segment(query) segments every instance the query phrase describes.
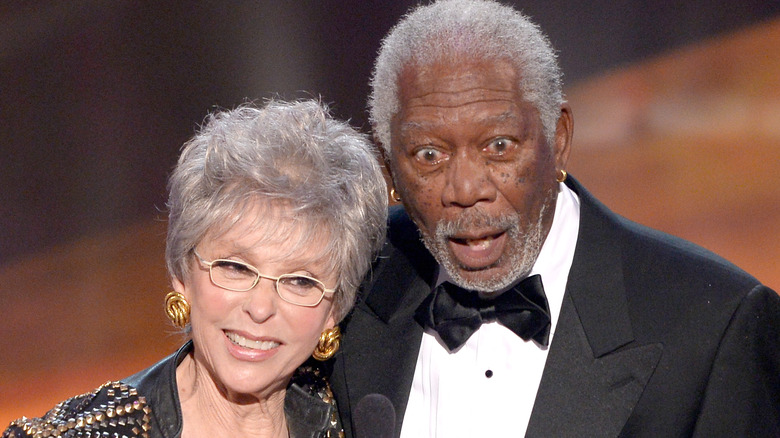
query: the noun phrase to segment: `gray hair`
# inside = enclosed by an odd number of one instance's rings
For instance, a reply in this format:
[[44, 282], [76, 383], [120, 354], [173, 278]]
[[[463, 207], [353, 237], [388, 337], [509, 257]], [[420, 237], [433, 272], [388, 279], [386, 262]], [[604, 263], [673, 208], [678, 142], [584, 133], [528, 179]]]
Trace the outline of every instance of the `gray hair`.
[[[233, 110], [217, 112], [208, 116], [198, 133], [184, 145], [181, 155], [169, 181], [169, 217], [166, 258], [169, 275], [182, 280], [188, 275], [191, 252], [205, 237], [226, 232], [237, 222], [247, 218], [259, 226], [270, 219], [263, 213], [257, 214], [257, 207], [267, 210], [276, 206], [284, 206], [294, 219], [294, 228], [305, 234], [290, 241], [290, 252], [312, 244], [314, 237], [327, 236], [325, 247], [317, 246], [327, 267], [338, 273], [337, 292], [334, 297], [334, 318], [339, 322], [354, 304], [358, 286], [384, 241], [387, 212], [387, 189], [374, 149], [366, 137], [345, 123], [331, 118], [326, 107], [313, 100], [294, 102], [270, 101], [260, 108], [247, 104]], [[292, 230], [289, 226], [275, 232], [267, 240], [287, 239]]]
[[370, 118], [375, 135], [389, 157], [391, 150], [391, 121], [400, 109], [398, 79], [404, 68], [411, 66], [419, 68], [445, 60], [471, 59], [476, 60], [508, 60], [519, 74], [519, 88], [525, 100], [534, 106], [539, 113], [548, 144], [553, 145], [561, 105], [564, 101], [562, 90], [562, 74], [558, 65], [555, 52], [547, 38], [529, 18], [512, 8], [489, 0], [441, 0], [429, 5], [418, 7], [406, 15], [383, 40], [371, 80], [372, 93], [369, 99]]

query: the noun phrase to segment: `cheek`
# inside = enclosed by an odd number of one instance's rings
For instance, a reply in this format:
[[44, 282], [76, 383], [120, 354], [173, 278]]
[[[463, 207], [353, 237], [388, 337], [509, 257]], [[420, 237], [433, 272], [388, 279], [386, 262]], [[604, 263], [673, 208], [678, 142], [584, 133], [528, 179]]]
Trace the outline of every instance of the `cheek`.
[[404, 162], [402, 163], [397, 163], [393, 166], [394, 184], [396, 188], [402, 196], [402, 201], [406, 206], [419, 211], [430, 211], [440, 204], [440, 195], [442, 191], [444, 182], [441, 173], [425, 174], [416, 171], [409, 163]]
[[210, 322], [218, 321], [227, 317], [238, 305], [237, 297], [230, 298], [222, 289], [194, 284], [189, 289], [190, 293], [188, 295], [191, 307], [191, 317], [197, 321]]
[[319, 307], [314, 309], [300, 307], [286, 309], [285, 314], [285, 319], [293, 335], [300, 343], [304, 350], [308, 351], [309, 347], [313, 348], [317, 343], [322, 332], [326, 328], [329, 308], [321, 309]]
[[442, 189], [434, 183], [426, 183], [426, 179], [420, 179], [406, 185], [401, 192], [402, 202], [410, 215], [418, 225], [431, 231], [435, 227], [435, 223], [442, 217], [442, 208], [441, 197]]
[[527, 165], [519, 168], [517, 173], [514, 177], [512, 182], [516, 189], [520, 190], [528, 185], [529, 181], [533, 181], [533, 173], [531, 169]]
[[541, 203], [546, 199], [548, 193], [553, 187], [555, 183], [554, 178], [549, 181], [546, 175], [544, 166], [526, 166], [517, 167], [514, 173], [507, 177], [502, 176], [499, 189], [503, 196], [513, 207], [518, 212], [528, 212], [536, 210]]
[[533, 197], [533, 193], [537, 190], [536, 178], [534, 177], [535, 171], [532, 167], [524, 163], [492, 163], [488, 166], [489, 172], [489, 184], [493, 184], [496, 189], [499, 193], [498, 198], [504, 202], [509, 204], [516, 210], [521, 212], [528, 201], [528, 197]]

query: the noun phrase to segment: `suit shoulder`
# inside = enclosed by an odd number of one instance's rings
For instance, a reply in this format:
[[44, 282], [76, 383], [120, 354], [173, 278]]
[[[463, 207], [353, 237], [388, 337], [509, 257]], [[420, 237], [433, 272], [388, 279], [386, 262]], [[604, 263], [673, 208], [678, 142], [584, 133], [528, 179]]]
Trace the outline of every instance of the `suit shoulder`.
[[760, 283], [756, 278], [723, 257], [699, 245], [689, 241], [649, 227], [621, 218], [625, 232], [623, 241], [625, 245], [624, 258], [641, 271], [650, 270], [657, 274], [666, 273], [665, 277], [670, 277], [678, 281], [693, 278], [705, 279], [734, 287], [751, 289]]
[[[605, 269], [604, 263], [613, 263], [616, 257], [622, 258], [621, 264], [626, 285], [631, 291], [646, 291], [657, 296], [684, 298], [693, 295], [716, 301], [725, 300], [735, 304], [761, 282], [724, 258], [694, 243], [658, 230], [639, 224], [612, 212], [582, 187], [578, 185], [576, 189], [581, 201], [580, 232], [580, 260], [589, 272]], [[611, 254], [602, 258], [601, 254]]]
[[624, 219], [620, 219], [623, 225], [621, 239], [624, 280], [630, 303], [636, 308], [666, 309], [669, 323], [695, 320], [699, 326], [695, 329], [718, 331], [725, 326], [750, 295], [764, 291], [774, 292], [762, 284], [753, 276], [717, 254], [689, 241]]
[[430, 285], [437, 270], [437, 264], [433, 257], [423, 244], [416, 226], [401, 206], [394, 206], [389, 209], [387, 238], [381, 252], [361, 285], [355, 310], [347, 317], [348, 321], [355, 312], [368, 307], [371, 312], [388, 318], [400, 308], [415, 307], [430, 290]]
[[410, 268], [421, 271], [420, 275], [426, 279], [437, 264], [422, 242], [419, 230], [414, 222], [405, 211], [401, 205], [389, 208], [387, 238], [386, 243], [380, 255], [376, 268], [392, 266], [392, 269], [399, 269], [404, 271]]
[[388, 211], [388, 239], [392, 242], [397, 242], [400, 240], [415, 239], [419, 237], [419, 232], [416, 226], [405, 210], [401, 205], [391, 207]]

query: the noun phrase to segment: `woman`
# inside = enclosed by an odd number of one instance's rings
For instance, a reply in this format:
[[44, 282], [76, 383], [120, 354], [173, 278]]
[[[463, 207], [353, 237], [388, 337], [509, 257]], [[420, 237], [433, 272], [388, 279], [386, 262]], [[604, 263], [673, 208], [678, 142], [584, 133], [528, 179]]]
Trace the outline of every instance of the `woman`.
[[270, 102], [260, 109], [248, 106], [210, 116], [198, 134], [186, 144], [169, 182], [169, 221], [166, 258], [173, 288], [166, 298], [166, 310], [173, 323], [185, 330], [189, 339], [177, 353], [150, 368], [121, 381], [107, 383], [93, 392], [64, 401], [41, 418], [15, 420], [2, 436], [47, 436], [242, 437], [304, 437], [339, 436], [340, 428], [330, 392], [316, 366], [301, 366], [311, 356], [324, 361], [338, 348], [338, 323], [353, 306], [357, 287], [383, 241], [388, 196], [380, 169], [368, 141], [346, 124], [328, 117], [327, 110], [312, 100], [294, 103]]

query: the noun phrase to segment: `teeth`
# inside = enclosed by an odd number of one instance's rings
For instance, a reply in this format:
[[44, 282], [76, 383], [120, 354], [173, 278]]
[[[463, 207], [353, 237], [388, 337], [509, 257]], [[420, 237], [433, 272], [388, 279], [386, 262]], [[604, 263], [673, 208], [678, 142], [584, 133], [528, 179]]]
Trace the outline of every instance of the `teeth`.
[[466, 244], [471, 248], [479, 250], [483, 250], [488, 248], [492, 242], [494, 240], [492, 236], [488, 236], [488, 237], [480, 239], [475, 239], [467, 240]]
[[278, 342], [268, 341], [258, 341], [250, 340], [237, 334], [232, 332], [228, 332], [227, 336], [231, 342], [242, 347], [253, 349], [262, 350], [269, 350], [276, 347], [280, 345]]

